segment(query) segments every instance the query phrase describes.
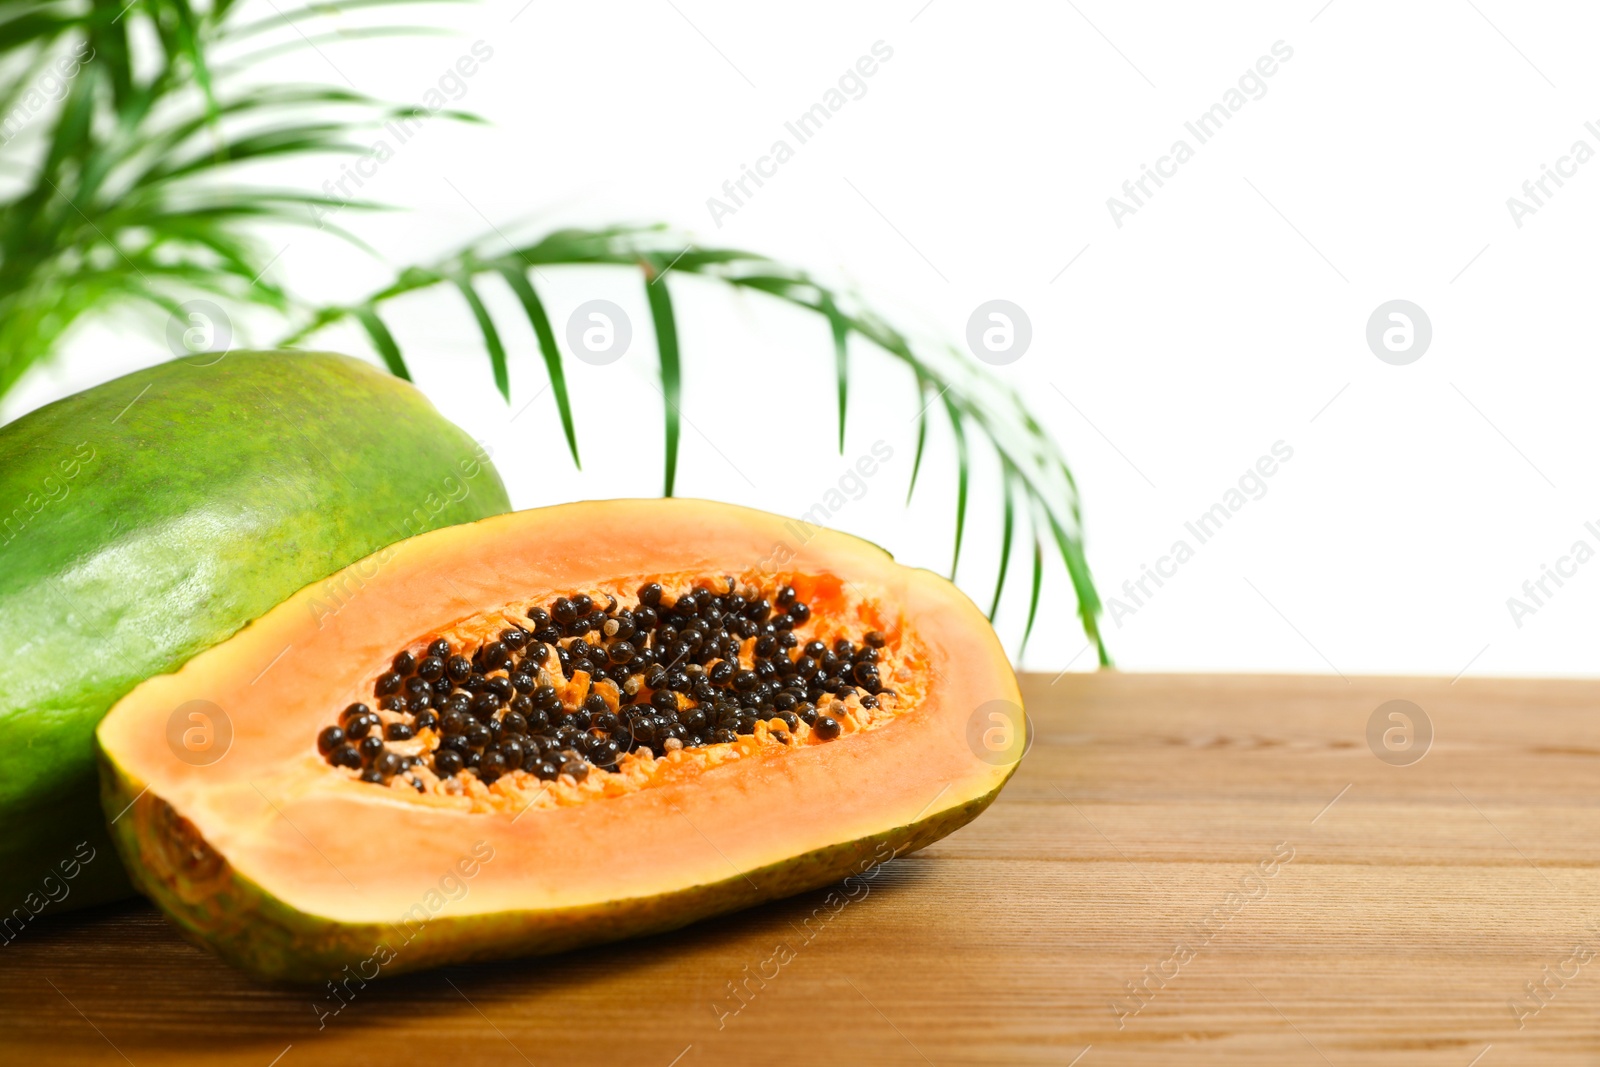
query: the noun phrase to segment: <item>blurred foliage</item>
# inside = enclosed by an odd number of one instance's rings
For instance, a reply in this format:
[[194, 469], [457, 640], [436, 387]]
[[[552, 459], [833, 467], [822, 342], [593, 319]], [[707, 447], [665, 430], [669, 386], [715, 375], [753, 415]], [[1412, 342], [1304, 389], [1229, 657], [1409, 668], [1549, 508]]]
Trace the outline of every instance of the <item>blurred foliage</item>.
[[664, 420], [664, 493], [673, 493], [678, 457], [682, 374], [671, 292], [672, 275], [698, 276], [805, 308], [827, 321], [833, 346], [841, 450], [848, 404], [852, 337], [906, 366], [921, 409], [910, 490], [915, 488], [932, 415], [943, 415], [957, 446], [957, 502], [952, 575], [960, 559], [970, 486], [969, 431], [982, 435], [995, 448], [1004, 493], [1002, 551], [990, 614], [997, 612], [1017, 540], [1028, 549], [1032, 568], [1025, 644], [1037, 617], [1045, 559], [1058, 554], [1073, 584], [1085, 632], [1108, 663], [1097, 625], [1100, 604], [1085, 560], [1077, 490], [1062, 454], [1019, 396], [965, 354], [947, 345], [917, 345], [869, 308], [798, 270], [751, 252], [700, 246], [660, 225], [560, 230], [496, 254], [477, 241], [433, 264], [406, 267], [389, 286], [355, 305], [317, 306], [267, 278], [273, 262], [260, 236], [263, 225], [313, 226], [360, 245], [357, 237], [327, 220], [337, 209], [378, 209], [304, 188], [270, 186], [248, 178], [250, 164], [315, 156], [368, 154], [364, 135], [392, 120], [431, 116], [476, 123], [469, 113], [398, 106], [345, 87], [316, 83], [261, 84], [246, 77], [256, 64], [287, 52], [354, 40], [443, 32], [439, 27], [389, 23], [325, 30], [328, 18], [365, 8], [380, 16], [423, 0], [356, 0], [272, 9], [269, 17], [249, 18], [230, 0], [199, 9], [182, 0], [0, 2], [0, 336], [0, 396], [31, 367], [54, 353], [75, 321], [131, 302], [172, 312], [199, 294], [281, 316], [290, 346], [341, 320], [359, 322], [391, 372], [409, 378], [401, 346], [383, 320], [384, 305], [409, 293], [445, 285], [458, 291], [477, 322], [499, 391], [509, 399], [509, 371], [499, 326], [478, 291], [493, 278], [509, 287], [532, 326], [574, 463], [580, 454], [560, 350], [535, 283], [535, 270], [601, 264], [638, 269], [650, 308], [660, 369]]

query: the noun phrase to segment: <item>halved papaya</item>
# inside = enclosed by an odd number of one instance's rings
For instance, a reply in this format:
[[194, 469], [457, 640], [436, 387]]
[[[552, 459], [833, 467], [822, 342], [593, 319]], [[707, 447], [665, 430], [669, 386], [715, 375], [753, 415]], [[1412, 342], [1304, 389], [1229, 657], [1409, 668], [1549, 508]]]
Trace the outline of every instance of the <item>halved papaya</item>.
[[338, 615], [321, 618], [308, 606], [320, 587], [306, 589], [173, 674], [149, 679], [115, 706], [99, 728], [103, 804], [119, 849], [137, 885], [190, 938], [262, 977], [350, 982], [450, 962], [548, 952], [663, 929], [857, 875], [964, 825], [990, 804], [1021, 758], [1026, 732], [1019, 690], [1003, 649], [981, 612], [946, 579], [897, 564], [880, 548], [843, 534], [728, 504], [672, 499], [589, 502], [515, 513], [424, 534], [393, 546]]

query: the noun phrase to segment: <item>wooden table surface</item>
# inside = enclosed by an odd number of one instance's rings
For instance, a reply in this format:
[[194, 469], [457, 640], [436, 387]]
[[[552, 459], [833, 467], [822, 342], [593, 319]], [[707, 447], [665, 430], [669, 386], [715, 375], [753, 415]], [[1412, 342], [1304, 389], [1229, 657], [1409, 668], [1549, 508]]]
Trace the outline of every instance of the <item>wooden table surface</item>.
[[[147, 904], [128, 903], [37, 922], [0, 953], [0, 1063], [228, 1064], [573, 1063], [693, 1067], [704, 1064], [1399, 1064], [1453, 1067], [1600, 1062], [1600, 682], [1136, 675], [1106, 673], [1024, 681], [1037, 739], [1022, 768], [996, 804], [975, 823], [920, 853], [889, 863], [863, 897], [831, 913], [821, 891], [660, 937], [547, 959], [449, 969], [374, 983], [319, 1031], [311, 992], [259, 986], [177, 938]], [[735, 1014], [726, 989], [769, 961], [782, 943], [793, 955]], [[1432, 726], [1431, 748], [1415, 763], [1426, 729], [1415, 711], [1409, 751], [1402, 722], [1374, 712], [1390, 700], [1410, 700]], [[819, 907], [828, 916], [807, 944], [796, 931]]]

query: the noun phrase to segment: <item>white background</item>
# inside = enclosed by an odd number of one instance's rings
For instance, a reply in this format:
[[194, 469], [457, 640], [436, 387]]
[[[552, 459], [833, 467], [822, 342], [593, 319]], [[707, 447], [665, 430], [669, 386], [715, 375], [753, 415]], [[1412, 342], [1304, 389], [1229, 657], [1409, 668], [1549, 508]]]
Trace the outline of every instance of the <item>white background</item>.
[[[433, 122], [361, 191], [409, 210], [346, 221], [380, 248], [389, 265], [311, 234], [269, 233], [273, 276], [309, 297], [350, 300], [385, 282], [395, 266], [440, 255], [496, 227], [521, 239], [556, 224], [667, 220], [713, 242], [763, 251], [853, 286], [911, 330], [959, 340], [976, 305], [998, 296], [1023, 306], [1033, 323], [1032, 348], [1001, 373], [1022, 389], [1065, 449], [1083, 491], [1091, 564], [1107, 598], [1156, 559], [1276, 441], [1294, 456], [1151, 600], [1104, 628], [1115, 659], [1129, 669], [1593, 675], [1600, 561], [1588, 563], [1518, 627], [1506, 601], [1597, 526], [1593, 237], [1600, 198], [1600, 160], [1587, 165], [1518, 228], [1505, 202], [1581, 138], [1600, 151], [1592, 8], [1482, 0], [1187, 5], [926, 3], [777, 6], [674, 0], [599, 5], [493, 0], [425, 13], [460, 35], [305, 52], [275, 70], [414, 103], [479, 38], [496, 50], [458, 102], [493, 121], [484, 129]], [[679, 490], [798, 514], [879, 438], [896, 455], [836, 520], [916, 564], [948, 568], [955, 487], [947, 429], [937, 420], [915, 504], [903, 507], [917, 405], [908, 374], [881, 354], [859, 347], [846, 455], [833, 450], [831, 352], [823, 324], [761, 298], [677, 278], [687, 414]], [[398, 305], [391, 319], [420, 384], [448, 415], [490, 443], [516, 506], [659, 492], [661, 419], [648, 321], [637, 277], [624, 271], [545, 271], [557, 335], [579, 302], [603, 296], [629, 309], [636, 343], [608, 368], [569, 361], [585, 469], [572, 470], [532, 338], [503, 292], [514, 396], [503, 405], [460, 297], [447, 290]], [[127, 316], [80, 331], [63, 362], [34, 373], [0, 410], [4, 417], [168, 355], [148, 324]], [[721, 229], [705, 205], [880, 40], [894, 58]], [[1364, 342], [1368, 315], [1395, 297], [1419, 303], [1433, 322], [1432, 347], [1408, 367], [1380, 363]], [[1064, 574], [1053, 568], [1027, 667], [1090, 669]], [[992, 466], [982, 451], [960, 583], [986, 607], [996, 566], [999, 516]], [[1206, 145], [1184, 130], [1280, 40], [1294, 54]], [[1119, 229], [1105, 202], [1182, 136], [1196, 156]], [[1014, 648], [1026, 608], [1025, 552], [997, 623]], [[297, 165], [299, 182], [337, 177], [338, 161]], [[356, 333], [328, 333], [322, 344], [370, 354]]]

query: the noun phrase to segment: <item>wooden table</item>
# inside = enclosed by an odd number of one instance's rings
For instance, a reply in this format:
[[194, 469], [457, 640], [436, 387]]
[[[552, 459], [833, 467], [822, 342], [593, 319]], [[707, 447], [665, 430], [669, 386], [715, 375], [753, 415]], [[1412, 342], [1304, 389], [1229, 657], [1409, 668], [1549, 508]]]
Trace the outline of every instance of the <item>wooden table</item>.
[[[0, 1062], [179, 1064], [598, 1063], [660, 1067], [712, 1064], [1399, 1064], [1453, 1067], [1600, 1062], [1600, 682], [1123, 675], [1027, 679], [1037, 742], [994, 808], [968, 828], [883, 870], [866, 896], [843, 909], [734, 1015], [726, 986], [762, 964], [822, 904], [819, 892], [657, 938], [562, 957], [410, 975], [370, 987], [319, 1033], [310, 993], [258, 986], [178, 939], [146, 904], [130, 903], [39, 922], [0, 953]], [[1400, 733], [1369, 745], [1368, 722], [1381, 704], [1409, 699], [1433, 725], [1432, 749], [1410, 766]]]

